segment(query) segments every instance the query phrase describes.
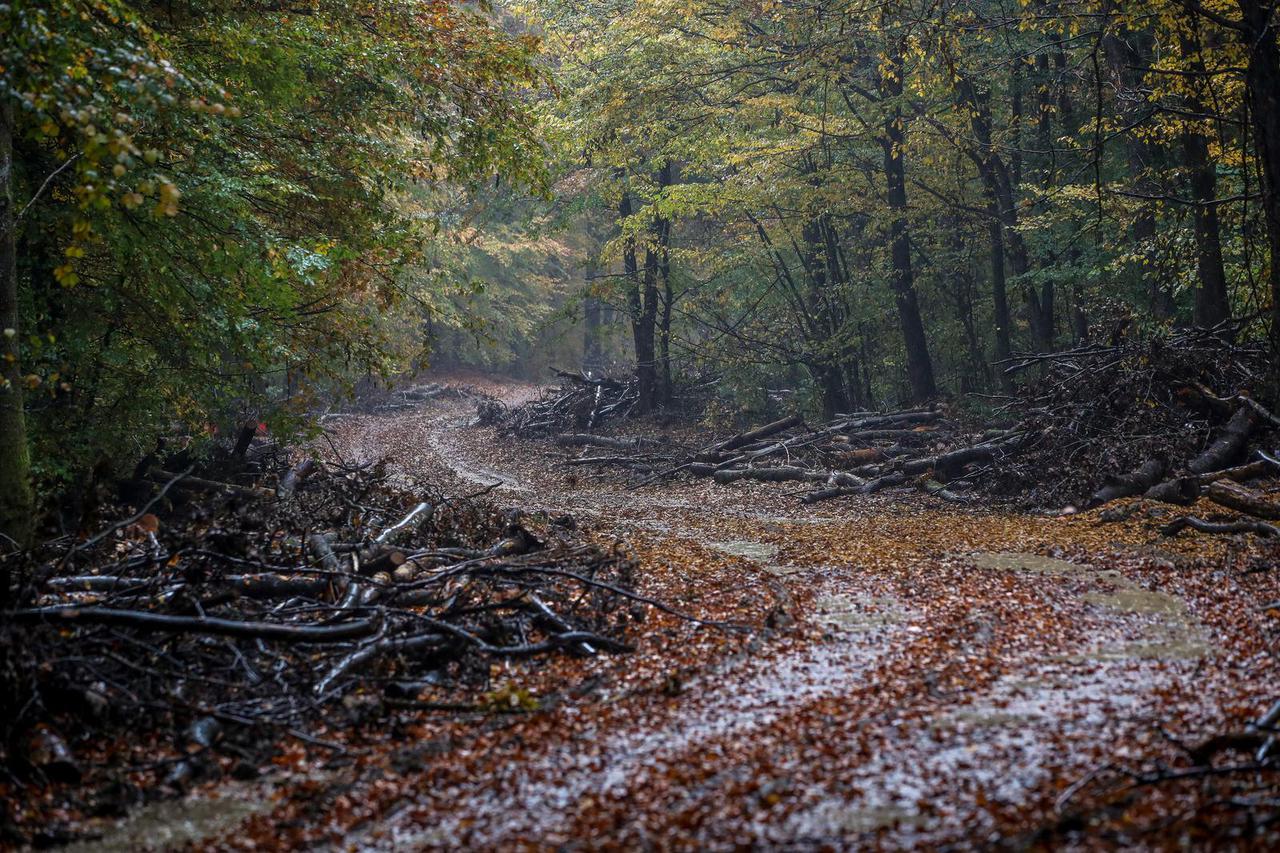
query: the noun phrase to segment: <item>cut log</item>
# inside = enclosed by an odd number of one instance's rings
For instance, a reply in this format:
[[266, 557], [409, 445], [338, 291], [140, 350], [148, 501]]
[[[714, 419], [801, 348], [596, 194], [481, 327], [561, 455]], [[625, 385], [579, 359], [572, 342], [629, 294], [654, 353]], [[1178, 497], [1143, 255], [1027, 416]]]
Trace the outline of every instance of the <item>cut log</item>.
[[883, 413], [835, 422], [825, 429], [828, 431], [848, 433], [873, 429], [881, 429], [908, 424], [927, 424], [942, 420], [942, 412], [931, 409]]
[[1155, 485], [1144, 494], [1144, 498], [1182, 505], [1190, 505], [1200, 497], [1206, 487], [1216, 480], [1231, 480], [1237, 482], [1243, 482], [1273, 474], [1280, 473], [1280, 463], [1264, 454], [1259, 454], [1262, 458], [1247, 464], [1204, 474], [1175, 478]]
[[362, 562], [361, 572], [366, 575], [372, 575], [381, 572], [393, 572], [408, 561], [408, 557], [403, 550], [392, 548], [377, 552], [368, 559]]
[[252, 498], [257, 499], [275, 497], [275, 492], [265, 488], [253, 486], [247, 486], [210, 480], [198, 477], [156, 469], [152, 473], [161, 479], [179, 481], [175, 488], [184, 489], [194, 489], [220, 492], [246, 498]]
[[1200, 454], [1188, 464], [1188, 470], [1197, 475], [1229, 467], [1237, 459], [1241, 456], [1250, 435], [1257, 426], [1259, 419], [1258, 412], [1250, 406], [1242, 405], [1230, 419], [1217, 438]]
[[1280, 519], [1280, 505], [1270, 500], [1264, 495], [1224, 479], [1215, 481], [1207, 487], [1206, 496], [1215, 503], [1233, 510], [1259, 518], [1274, 520]]
[[374, 540], [377, 545], [384, 545], [393, 542], [395, 538], [415, 524], [432, 513], [433, 509], [431, 503], [423, 501], [417, 504], [398, 522], [382, 531]]
[[597, 465], [623, 465], [651, 467], [651, 461], [640, 457], [632, 456], [593, 456], [591, 457], [578, 457], [564, 460], [563, 464], [570, 466]]
[[622, 450], [634, 450], [641, 446], [642, 440], [638, 438], [616, 438], [586, 434], [559, 434], [554, 439], [555, 444], [563, 447], [586, 446], [594, 446]]
[[1096, 492], [1090, 499], [1087, 508], [1097, 507], [1118, 499], [1142, 494], [1160, 482], [1165, 472], [1166, 466], [1162, 460], [1152, 458], [1127, 475], [1109, 478], [1108, 484]]
[[735, 435], [721, 442], [710, 446], [698, 454], [695, 460], [704, 462], [715, 461], [724, 453], [764, 439], [804, 424], [803, 416], [795, 414]]
[[790, 481], [830, 483], [837, 486], [858, 487], [864, 484], [862, 479], [847, 473], [779, 466], [768, 468], [740, 468], [722, 469], [714, 472], [713, 479], [720, 483], [729, 483], [745, 479], [769, 482], [786, 482]]
[[1280, 418], [1268, 409], [1251, 398], [1242, 396], [1238, 399], [1240, 399], [1241, 404], [1252, 409], [1261, 420], [1265, 421], [1275, 428], [1280, 428]]
[[969, 499], [963, 495], [957, 493], [950, 490], [942, 483], [936, 480], [930, 479], [924, 479], [920, 483], [921, 490], [930, 495], [934, 496], [951, 503], [968, 503]]
[[279, 482], [277, 486], [276, 495], [280, 500], [287, 500], [294, 494], [298, 486], [318, 470], [319, 466], [315, 459], [308, 457], [289, 469]]
[[1203, 487], [1199, 477], [1193, 476], [1180, 477], [1164, 481], [1153, 486], [1143, 493], [1144, 498], [1177, 505], [1188, 506], [1194, 503], [1202, 495]]
[[317, 533], [308, 536], [306, 542], [308, 547], [319, 560], [323, 568], [331, 572], [338, 573], [342, 571], [340, 563], [331, 543], [325, 535]]
[[931, 457], [924, 457], [907, 461], [902, 467], [903, 472], [909, 475], [922, 474], [932, 469], [937, 479], [944, 482], [958, 477], [969, 464], [988, 460], [1014, 452], [1028, 440], [1028, 436], [1024, 434], [1014, 434], [992, 441], [985, 442]]
[[568, 371], [551, 366], [550, 370], [559, 377], [580, 385], [611, 388], [615, 389], [623, 387], [623, 383], [609, 377], [593, 378], [588, 376], [581, 372]]
[[800, 499], [803, 504], [810, 504], [847, 495], [864, 495], [873, 493], [885, 488], [900, 485], [906, 482], [907, 476], [901, 472], [893, 472], [867, 482], [860, 486], [835, 486], [806, 494]]

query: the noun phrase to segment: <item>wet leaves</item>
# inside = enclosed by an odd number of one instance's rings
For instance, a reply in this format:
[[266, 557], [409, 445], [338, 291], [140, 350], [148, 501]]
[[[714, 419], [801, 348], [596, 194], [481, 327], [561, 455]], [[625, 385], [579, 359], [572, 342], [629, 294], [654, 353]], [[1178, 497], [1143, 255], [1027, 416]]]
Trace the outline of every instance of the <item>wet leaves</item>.
[[[702, 626], [650, 608], [618, 604], [638, 652], [625, 658], [567, 656], [499, 664], [470, 710], [395, 709], [370, 725], [313, 732], [346, 748], [343, 757], [302, 741], [285, 744], [276, 756], [271, 810], [206, 843], [221, 849], [325, 843], [371, 847], [549, 848], [576, 843], [615, 848], [928, 846], [995, 843], [1168, 846], [1212, 840], [1216, 831], [1246, 832], [1248, 814], [1264, 814], [1272, 781], [1241, 773], [1158, 781], [1153, 774], [1192, 767], [1186, 748], [1215, 733], [1242, 729], [1270, 704], [1274, 681], [1273, 647], [1280, 624], [1260, 605], [1280, 599], [1271, 546], [1242, 538], [1158, 535], [1161, 509], [1141, 505], [1110, 522], [1096, 512], [1052, 518], [939, 505], [926, 496], [875, 496], [844, 505], [799, 509], [784, 484], [695, 482], [635, 489], [604, 472], [560, 470], [552, 447], [499, 441], [485, 428], [463, 430], [469, 407], [449, 404], [336, 421], [331, 430], [344, 456], [391, 453], [395, 475], [410, 483], [428, 477], [453, 493], [486, 487], [485, 470], [504, 478], [489, 495], [501, 505], [522, 505], [539, 530], [562, 529], [567, 515], [587, 540], [604, 544], [621, 533], [636, 561], [636, 590], [699, 617], [749, 625], [751, 633]], [[416, 700], [445, 707], [445, 695], [424, 684]]]

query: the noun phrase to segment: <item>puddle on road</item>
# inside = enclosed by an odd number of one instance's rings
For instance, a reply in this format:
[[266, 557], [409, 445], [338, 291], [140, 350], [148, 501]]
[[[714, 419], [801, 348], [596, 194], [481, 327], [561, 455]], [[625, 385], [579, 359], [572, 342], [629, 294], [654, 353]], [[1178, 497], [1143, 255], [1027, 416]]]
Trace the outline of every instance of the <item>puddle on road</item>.
[[1115, 642], [1105, 642], [1086, 653], [1062, 656], [1065, 661], [1105, 661], [1129, 658], [1178, 660], [1197, 659], [1215, 654], [1216, 648], [1205, 638], [1205, 629], [1192, 615], [1182, 599], [1166, 593], [1147, 589], [1131, 581], [1118, 571], [1097, 569], [1092, 566], [1029, 553], [1009, 552], [976, 553], [966, 558], [976, 567], [985, 569], [1028, 572], [1063, 578], [1072, 577], [1096, 580], [1110, 585], [1112, 589], [1083, 594], [1084, 602], [1124, 617], [1147, 617], [1139, 627], [1138, 636]]
[[812, 825], [821, 826], [822, 831], [814, 834], [820, 836], [862, 834], [895, 827], [920, 827], [926, 822], [921, 815], [905, 808], [890, 805], [857, 807], [843, 803], [830, 803], [819, 807], [805, 816]]
[[965, 558], [978, 568], [995, 570], [1022, 571], [1058, 576], [1074, 575], [1093, 571], [1090, 566], [1073, 563], [1063, 560], [1030, 553], [1008, 552], [983, 552]]
[[817, 623], [847, 631], [865, 631], [897, 624], [905, 620], [906, 616], [893, 598], [865, 595], [828, 594], [818, 596], [815, 600], [815, 611], [812, 618]]
[[729, 540], [731, 541], [708, 542], [707, 547], [735, 556], [746, 558], [758, 562], [768, 562], [776, 557], [778, 550], [776, 545], [745, 540]]
[[775, 562], [779, 550], [776, 545], [748, 540], [706, 541], [705, 547], [733, 556], [747, 559], [759, 564], [762, 570], [772, 575], [781, 576], [791, 575], [807, 571], [804, 567], [780, 564]]
[[272, 802], [259, 788], [228, 787], [222, 789], [218, 797], [199, 796], [188, 799], [163, 801], [145, 805], [123, 819], [99, 839], [71, 844], [63, 849], [69, 853], [126, 853], [140, 849], [161, 850], [183, 847], [208, 839], [225, 837], [248, 817], [267, 810]]

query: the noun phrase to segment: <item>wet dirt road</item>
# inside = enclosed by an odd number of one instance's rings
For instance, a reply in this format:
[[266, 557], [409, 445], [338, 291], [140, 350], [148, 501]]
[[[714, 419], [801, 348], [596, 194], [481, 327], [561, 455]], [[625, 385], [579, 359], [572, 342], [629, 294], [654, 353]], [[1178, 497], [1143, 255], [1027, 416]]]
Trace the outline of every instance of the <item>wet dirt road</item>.
[[[801, 849], [1173, 848], [1218, 846], [1213, 823], [1187, 830], [1204, 800], [1139, 790], [1131, 773], [1187, 766], [1186, 746], [1218, 732], [1239, 731], [1274, 699], [1276, 627], [1280, 584], [1243, 538], [1158, 535], [1159, 509], [1145, 506], [1107, 523], [1098, 512], [1055, 518], [948, 505], [914, 492], [802, 506], [784, 484], [677, 481], [638, 488], [616, 471], [567, 465], [567, 452], [547, 442], [521, 442], [472, 425], [472, 402], [453, 397], [369, 414], [342, 414], [325, 420], [331, 446], [350, 463], [387, 459], [401, 487], [455, 496], [484, 490], [500, 507], [520, 508], [533, 531], [570, 516], [586, 537], [634, 553], [636, 591], [695, 617], [745, 628], [716, 627], [635, 604], [628, 612], [634, 653], [494, 663], [482, 690], [528, 697], [534, 710], [518, 713], [395, 710], [381, 704], [380, 690], [345, 697], [350, 722], [286, 744], [261, 781], [209, 783], [185, 797], [144, 807], [80, 851], [152, 849]], [[537, 389], [489, 383], [484, 389], [515, 403]], [[459, 703], [458, 685], [443, 683], [425, 702]], [[1132, 787], [1119, 812], [1103, 792]], [[680, 442], [681, 435], [650, 424], [653, 436]]]
[[776, 484], [715, 485], [699, 480], [636, 489], [615, 473], [564, 467], [565, 451], [469, 427], [471, 404], [455, 400], [392, 413], [344, 417], [328, 425], [339, 447], [353, 460], [389, 456], [407, 484], [429, 480], [463, 492], [491, 485], [495, 501], [551, 514], [569, 513], [601, 537], [621, 536], [641, 555], [640, 590], [700, 616], [749, 622], [750, 634], [655, 619], [638, 628], [638, 654], [559, 673], [579, 682], [526, 720], [465, 731], [430, 724], [415, 733], [437, 746], [396, 769], [394, 791], [369, 798], [361, 816], [342, 829], [346, 844], [382, 848], [728, 847], [985, 846], [1002, 839], [1028, 839], [1072, 808], [1073, 783], [1111, 763], [1161, 756], [1177, 736], [1223, 725], [1262, 704], [1271, 665], [1255, 590], [1224, 566], [1229, 557], [1220, 541], [1163, 541], [1142, 517], [1110, 525], [1086, 515], [1055, 519], [952, 508], [914, 494], [805, 507]]

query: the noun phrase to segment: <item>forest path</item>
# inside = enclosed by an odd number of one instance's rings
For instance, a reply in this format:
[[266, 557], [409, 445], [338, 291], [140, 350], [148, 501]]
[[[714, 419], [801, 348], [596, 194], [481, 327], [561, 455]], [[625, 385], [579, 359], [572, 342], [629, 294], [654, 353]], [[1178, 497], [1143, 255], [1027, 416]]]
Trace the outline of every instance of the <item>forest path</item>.
[[[899, 847], [990, 840], [1051, 822], [1065, 787], [1105, 762], [1162, 748], [1161, 730], [1209, 725], [1267, 660], [1249, 598], [1227, 574], [1192, 570], [1204, 541], [1163, 542], [1140, 520], [1104, 525], [1089, 517], [1053, 519], [944, 506], [914, 495], [803, 507], [778, 484], [715, 485], [702, 480], [635, 489], [615, 474], [565, 468], [564, 451], [470, 427], [470, 403], [446, 400], [388, 414], [347, 416], [329, 426], [337, 446], [356, 461], [388, 456], [407, 485], [425, 481], [451, 492], [472, 492], [496, 482], [491, 498], [551, 515], [570, 512], [591, 532], [626, 539], [640, 555], [639, 590], [700, 616], [743, 618], [759, 628], [749, 637], [654, 618], [638, 628], [638, 653], [568, 670], [582, 681], [542, 713], [466, 735], [442, 724], [432, 729], [434, 750], [398, 769], [409, 781], [362, 824], [361, 844], [386, 847], [616, 845], [848, 844], [873, 840]], [[510, 399], [529, 396], [528, 385], [497, 389]]]

